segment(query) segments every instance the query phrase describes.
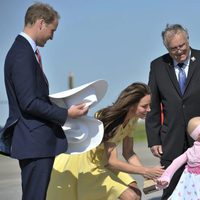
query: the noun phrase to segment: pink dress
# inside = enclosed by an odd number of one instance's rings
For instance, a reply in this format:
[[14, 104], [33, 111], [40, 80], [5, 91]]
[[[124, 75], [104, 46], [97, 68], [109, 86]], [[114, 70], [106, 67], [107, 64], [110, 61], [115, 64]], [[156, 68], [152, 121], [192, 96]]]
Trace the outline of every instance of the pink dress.
[[172, 177], [176, 171], [178, 169], [184, 164], [187, 162], [187, 164], [175, 189], [172, 194], [168, 199], [169, 200], [200, 200], [200, 142], [196, 141], [195, 141], [193, 146], [190, 148], [184, 153], [175, 159], [172, 163], [165, 171], [161, 177], [159, 179], [160, 181], [164, 181], [168, 182], [168, 185], [165, 187], [158, 185], [157, 186], [158, 189], [162, 189], [167, 187], [170, 182]]

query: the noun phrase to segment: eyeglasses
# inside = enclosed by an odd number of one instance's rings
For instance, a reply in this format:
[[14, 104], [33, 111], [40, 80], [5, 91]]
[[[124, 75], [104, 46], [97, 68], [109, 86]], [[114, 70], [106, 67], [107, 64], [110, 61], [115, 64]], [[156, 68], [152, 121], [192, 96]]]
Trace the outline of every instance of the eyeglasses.
[[179, 51], [179, 50], [182, 51], [185, 49], [186, 43], [184, 43], [180, 45], [179, 46], [170, 48], [169, 46], [169, 50], [171, 53], [175, 53]]

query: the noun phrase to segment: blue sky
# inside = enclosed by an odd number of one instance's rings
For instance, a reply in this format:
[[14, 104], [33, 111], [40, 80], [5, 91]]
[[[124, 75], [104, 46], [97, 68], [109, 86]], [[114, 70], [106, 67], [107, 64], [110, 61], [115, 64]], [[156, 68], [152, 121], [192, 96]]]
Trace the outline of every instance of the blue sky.
[[[48, 0], [40, 2], [50, 3], [61, 15], [59, 26], [54, 35], [53, 41], [49, 41], [44, 48], [40, 48], [45, 73], [49, 81], [50, 87], [50, 93], [56, 93], [68, 89], [68, 77], [71, 72], [74, 76], [74, 85], [75, 87], [85, 83], [99, 79], [105, 79], [109, 85], [108, 90], [102, 101], [91, 110], [91, 114], [98, 109], [111, 104], [116, 98], [120, 91], [133, 82], [140, 81], [147, 83], [150, 63], [150, 61], [167, 52], [161, 40], [161, 32], [165, 27], [167, 23], [173, 24], [180, 23], [188, 29], [190, 37], [190, 43], [193, 48], [200, 49], [200, 14], [199, 10], [200, 4], [200, 0], [169, 0], [167, 1], [159, 0], [61, 0]], [[23, 30], [24, 21], [24, 17], [26, 10], [34, 1], [28, 0], [0, 0], [0, 14], [1, 18], [0, 23], [1, 30], [0, 45], [0, 125], [4, 125], [8, 114], [8, 106], [6, 103], [7, 98], [5, 90], [3, 70], [5, 57], [17, 34]]]

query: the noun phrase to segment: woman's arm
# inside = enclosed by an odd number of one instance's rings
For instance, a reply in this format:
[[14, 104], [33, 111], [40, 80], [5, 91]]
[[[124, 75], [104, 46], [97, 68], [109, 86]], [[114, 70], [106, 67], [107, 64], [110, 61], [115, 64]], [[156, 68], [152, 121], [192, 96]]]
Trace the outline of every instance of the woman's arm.
[[[128, 157], [129, 162], [124, 161], [119, 159], [118, 156], [117, 148], [115, 143], [113, 143], [105, 142], [105, 149], [107, 153], [107, 157], [108, 161], [106, 167], [107, 167], [113, 170], [121, 171], [132, 174], [139, 174], [147, 178], [156, 178], [160, 177], [164, 170], [163, 170], [161, 166], [153, 167], [146, 167], [142, 166], [136, 156], [130, 156], [126, 155], [127, 159]], [[129, 143], [127, 147], [131, 148], [130, 147], [132, 146]], [[134, 161], [136, 161], [135, 165], [134, 162]]]
[[134, 139], [131, 137], [127, 137], [129, 136], [125, 137], [123, 141], [122, 152], [123, 157], [127, 160], [127, 162], [133, 165], [139, 166], [143, 166], [139, 158], [134, 151]]

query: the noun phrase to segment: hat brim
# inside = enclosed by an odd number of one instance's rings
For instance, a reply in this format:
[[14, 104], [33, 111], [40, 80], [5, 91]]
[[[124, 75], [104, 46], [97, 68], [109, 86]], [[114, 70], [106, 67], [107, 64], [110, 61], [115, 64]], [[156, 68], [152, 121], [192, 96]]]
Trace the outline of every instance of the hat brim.
[[69, 154], [79, 154], [90, 150], [96, 147], [102, 142], [104, 131], [103, 123], [99, 120], [92, 117], [86, 116], [84, 116], [79, 118], [73, 119], [69, 118], [63, 127], [62, 127], [65, 133], [66, 137], [68, 141], [68, 148], [66, 152], [64, 153]]
[[[78, 98], [77, 98], [80, 93], [82, 92], [83, 93], [90, 87], [94, 88], [95, 92], [94, 90], [97, 99], [94, 101], [87, 104], [91, 106], [89, 107], [94, 107], [104, 96], [107, 90], [108, 86], [107, 82], [104, 80], [97, 80], [80, 86], [75, 88], [71, 89], [61, 92], [49, 95], [51, 101], [58, 105], [59, 106], [64, 108], [74, 105], [71, 103], [66, 103], [68, 99], [73, 97], [74, 95], [74, 101], [73, 103], [75, 104], [82, 103], [84, 102], [83, 98], [82, 101]], [[78, 99], [79, 102], [76, 101], [76, 99]], [[87, 93], [84, 94], [87, 95]], [[69, 105], [66, 105], [67, 104]]]

